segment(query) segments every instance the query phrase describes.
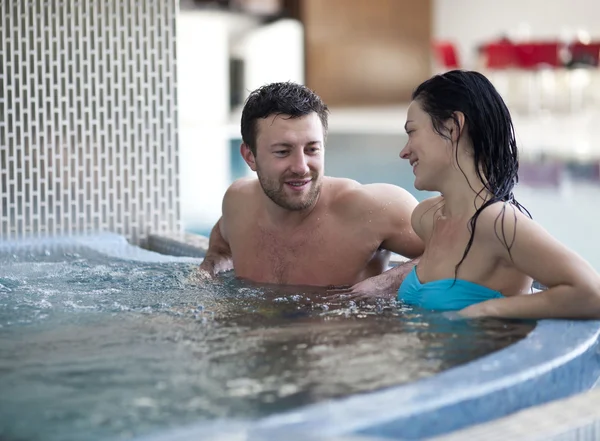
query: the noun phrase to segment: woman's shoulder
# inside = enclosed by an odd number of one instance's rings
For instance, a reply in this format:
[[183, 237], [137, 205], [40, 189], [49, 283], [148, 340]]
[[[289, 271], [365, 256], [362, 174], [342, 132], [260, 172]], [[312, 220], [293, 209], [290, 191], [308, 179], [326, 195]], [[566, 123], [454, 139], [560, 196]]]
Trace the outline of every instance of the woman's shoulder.
[[503, 201], [497, 201], [485, 207], [480, 213], [479, 218], [483, 222], [499, 226], [498, 223], [503, 222], [506, 226], [506, 223], [513, 223], [522, 218], [531, 219], [529, 215], [521, 211], [521, 209], [511, 202]]
[[503, 244], [514, 241], [517, 232], [517, 228], [520, 223], [527, 225], [533, 223], [531, 217], [514, 204], [506, 201], [499, 201], [491, 204], [483, 209], [477, 219], [477, 231], [481, 237], [485, 238], [494, 242], [499, 242]]

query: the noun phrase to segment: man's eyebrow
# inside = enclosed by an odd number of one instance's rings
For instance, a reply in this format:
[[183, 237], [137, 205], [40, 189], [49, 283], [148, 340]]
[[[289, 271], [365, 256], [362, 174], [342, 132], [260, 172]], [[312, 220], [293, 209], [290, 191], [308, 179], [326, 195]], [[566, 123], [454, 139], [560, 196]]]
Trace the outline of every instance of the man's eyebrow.
[[[282, 147], [289, 148], [293, 148], [293, 144], [285, 142], [276, 142], [270, 146], [271, 148]], [[307, 146], [312, 145], [320, 145], [322, 141], [316, 140], [313, 141], [310, 141], [306, 144]]]

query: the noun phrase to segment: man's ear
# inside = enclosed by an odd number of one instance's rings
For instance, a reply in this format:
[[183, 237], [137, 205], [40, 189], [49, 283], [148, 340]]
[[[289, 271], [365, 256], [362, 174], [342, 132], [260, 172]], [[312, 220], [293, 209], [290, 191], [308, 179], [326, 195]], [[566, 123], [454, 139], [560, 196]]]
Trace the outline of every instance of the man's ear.
[[256, 163], [255, 156], [251, 149], [249, 145], [243, 142], [240, 146], [240, 152], [243, 158], [248, 165], [252, 171], [256, 172]]

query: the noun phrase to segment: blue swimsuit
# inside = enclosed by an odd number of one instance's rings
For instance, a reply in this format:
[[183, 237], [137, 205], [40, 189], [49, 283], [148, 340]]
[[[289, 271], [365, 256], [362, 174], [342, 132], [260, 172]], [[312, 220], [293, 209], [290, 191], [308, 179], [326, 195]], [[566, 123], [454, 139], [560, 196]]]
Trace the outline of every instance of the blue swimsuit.
[[408, 305], [415, 306], [425, 309], [442, 311], [459, 310], [474, 304], [488, 300], [503, 297], [503, 295], [499, 292], [475, 283], [458, 279], [443, 279], [425, 283], [421, 283], [418, 278], [415, 266], [402, 283], [398, 291], [398, 300]]

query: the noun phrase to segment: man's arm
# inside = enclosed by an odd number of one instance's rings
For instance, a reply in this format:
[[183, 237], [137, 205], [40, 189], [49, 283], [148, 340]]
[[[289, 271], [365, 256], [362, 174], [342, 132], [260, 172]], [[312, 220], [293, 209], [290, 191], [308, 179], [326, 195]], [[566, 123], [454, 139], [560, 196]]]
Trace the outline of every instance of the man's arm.
[[227, 271], [233, 269], [233, 263], [231, 250], [223, 232], [223, 219], [220, 218], [212, 230], [209, 239], [209, 246], [203, 261], [200, 266], [200, 270], [207, 271], [208, 275], [213, 276], [220, 272]]
[[231, 221], [239, 216], [240, 199], [240, 195], [245, 199], [249, 182], [253, 182], [251, 178], [240, 178], [232, 183], [223, 196], [222, 205], [222, 215], [211, 231], [209, 238], [209, 246], [202, 263], [199, 268], [204, 274], [211, 277], [219, 273], [233, 269], [233, 265], [232, 252], [229, 243], [228, 234], [226, 226], [231, 226]]
[[368, 195], [368, 203], [378, 220], [377, 226], [380, 230], [382, 240], [381, 247], [412, 260], [405, 261], [377, 276], [372, 277], [356, 284], [350, 289], [340, 293], [350, 300], [364, 300], [376, 298], [394, 298], [403, 280], [418, 262], [424, 250], [424, 242], [413, 228], [412, 224], [414, 209], [419, 205], [416, 199], [407, 191], [397, 186], [386, 184], [372, 184], [364, 187]]
[[382, 220], [382, 242], [381, 247], [407, 258], [413, 258], [420, 257], [424, 251], [424, 241], [413, 226], [413, 215], [419, 204], [415, 197], [402, 188], [393, 185], [383, 184], [379, 184], [373, 189], [380, 204], [386, 204], [386, 209], [381, 212]]
[[367, 300], [379, 298], [393, 300], [397, 295], [399, 287], [406, 277], [419, 262], [420, 257], [401, 263], [379, 275], [371, 277], [354, 285], [348, 290], [340, 290], [339, 294], [343, 295], [346, 300]]

